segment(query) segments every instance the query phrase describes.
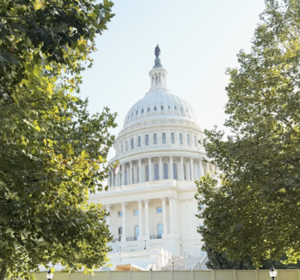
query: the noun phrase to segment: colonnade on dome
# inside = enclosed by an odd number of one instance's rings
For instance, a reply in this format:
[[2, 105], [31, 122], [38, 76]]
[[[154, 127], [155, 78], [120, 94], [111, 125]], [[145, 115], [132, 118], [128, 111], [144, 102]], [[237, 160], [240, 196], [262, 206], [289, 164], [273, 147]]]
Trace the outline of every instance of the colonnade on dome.
[[203, 161], [202, 158], [189, 156], [175, 155], [169, 155], [165, 156], [150, 156], [143, 158], [133, 159], [120, 162], [117, 173], [110, 169], [108, 182], [108, 186], [112, 187], [128, 185], [154, 181], [172, 179], [180, 181], [192, 181], [197, 180], [202, 176], [207, 173], [213, 174], [216, 170], [215, 166]]

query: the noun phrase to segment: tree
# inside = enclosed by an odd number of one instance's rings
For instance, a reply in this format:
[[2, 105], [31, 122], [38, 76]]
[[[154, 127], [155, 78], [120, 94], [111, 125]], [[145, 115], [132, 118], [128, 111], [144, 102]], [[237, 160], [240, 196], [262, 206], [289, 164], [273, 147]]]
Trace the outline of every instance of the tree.
[[206, 265], [208, 269], [219, 270], [227, 270], [225, 269], [232, 270], [239, 270], [244, 269], [242, 261], [230, 261], [227, 257], [226, 253], [224, 252], [220, 253], [216, 251], [212, 248], [206, 244], [201, 248], [207, 253], [208, 261], [207, 263], [206, 261]]
[[74, 91], [79, 92], [80, 74], [85, 68], [85, 63], [91, 66], [92, 61], [89, 55], [95, 49], [94, 42], [96, 34], [103, 31], [113, 15], [111, 11], [112, 3], [105, 0], [103, 4], [95, 4], [89, 0], [75, 0], [35, 2], [26, 0], [8, 1], [2, 0], [0, 7], [0, 190], [0, 279], [13, 277], [31, 278], [30, 272], [38, 271], [38, 266], [61, 262], [67, 269], [72, 270], [84, 267], [87, 272], [104, 264], [109, 250], [106, 245], [112, 238], [105, 222], [106, 211], [101, 210], [101, 205], [89, 205], [87, 201], [89, 193], [104, 190], [108, 167], [106, 160], [109, 149], [115, 138], [109, 133], [109, 129], [116, 126], [114, 121], [116, 116], [105, 107], [102, 113], [90, 115], [87, 110], [88, 102], [73, 94]]
[[204, 226], [199, 229], [204, 241], [221, 254], [224, 250], [230, 260], [239, 260], [250, 257], [255, 267], [261, 266], [261, 262], [266, 259], [279, 260], [281, 256], [286, 255], [285, 263], [296, 263], [300, 258], [300, 217], [296, 214], [300, 209], [300, 179], [299, 175], [300, 165], [300, 94], [299, 90], [300, 80], [300, 28], [300, 4], [298, 0], [265, 0], [266, 8], [261, 17], [262, 22], [255, 31], [251, 52], [239, 51], [238, 60], [240, 65], [239, 69], [228, 69], [230, 81], [226, 89], [229, 98], [226, 108], [227, 119], [225, 125], [232, 132], [226, 139], [223, 132], [216, 129], [205, 132], [207, 137], [204, 144], [209, 159], [220, 168], [222, 175], [218, 178], [207, 176], [198, 181], [198, 202], [207, 206], [200, 214], [205, 220]]
[[[249, 257], [245, 259], [237, 261], [230, 261], [227, 255], [225, 250], [221, 253], [216, 251], [212, 248], [206, 244], [201, 248], [207, 253], [208, 261], [206, 264], [207, 268], [215, 270], [244, 270], [255, 269]], [[262, 262], [261, 267], [263, 269], [270, 269], [273, 265], [277, 269], [299, 269], [300, 263], [284, 265], [283, 262], [287, 259], [285, 255], [278, 261], [269, 259]]]

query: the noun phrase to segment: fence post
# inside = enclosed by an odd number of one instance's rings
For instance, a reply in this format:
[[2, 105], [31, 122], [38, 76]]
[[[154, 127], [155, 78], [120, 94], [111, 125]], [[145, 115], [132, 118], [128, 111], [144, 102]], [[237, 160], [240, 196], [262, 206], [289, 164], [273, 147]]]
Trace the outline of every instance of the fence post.
[[191, 273], [191, 280], [194, 280], [194, 270], [192, 270]]
[[215, 272], [216, 271], [212, 270], [212, 280], [215, 280]]
[[236, 280], [236, 270], [233, 270], [233, 279]]
[[259, 271], [255, 270], [255, 280], [258, 280], [258, 272]]
[[298, 279], [300, 280], [300, 270], [298, 268], [297, 273], [298, 271]]

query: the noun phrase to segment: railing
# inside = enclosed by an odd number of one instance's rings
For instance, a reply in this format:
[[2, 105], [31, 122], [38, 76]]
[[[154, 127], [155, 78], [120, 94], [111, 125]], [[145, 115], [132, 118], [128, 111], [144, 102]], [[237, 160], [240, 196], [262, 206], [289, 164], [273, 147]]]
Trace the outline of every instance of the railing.
[[162, 235], [150, 235], [150, 239], [161, 239], [162, 237]]
[[136, 241], [138, 238], [139, 237], [126, 237], [126, 241]]

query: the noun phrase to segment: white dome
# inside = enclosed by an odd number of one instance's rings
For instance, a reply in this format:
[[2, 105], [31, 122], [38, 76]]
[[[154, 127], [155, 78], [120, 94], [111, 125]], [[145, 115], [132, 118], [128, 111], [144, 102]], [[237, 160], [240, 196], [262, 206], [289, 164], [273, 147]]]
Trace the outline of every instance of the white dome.
[[164, 118], [169, 117], [173, 119], [184, 119], [195, 122], [195, 125], [200, 126], [199, 120], [195, 110], [193, 108], [188, 102], [181, 98], [175, 95], [171, 94], [171, 91], [166, 88], [162, 87], [152, 87], [148, 93], [144, 97], [134, 104], [127, 114], [124, 123], [124, 128], [135, 124], [138, 122], [151, 119], [160, 119]]

